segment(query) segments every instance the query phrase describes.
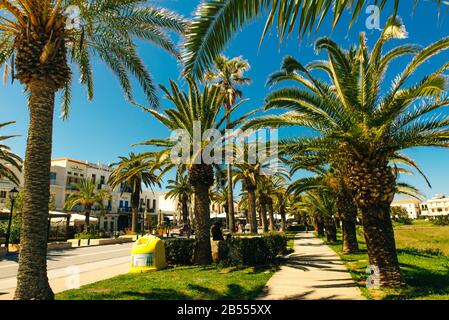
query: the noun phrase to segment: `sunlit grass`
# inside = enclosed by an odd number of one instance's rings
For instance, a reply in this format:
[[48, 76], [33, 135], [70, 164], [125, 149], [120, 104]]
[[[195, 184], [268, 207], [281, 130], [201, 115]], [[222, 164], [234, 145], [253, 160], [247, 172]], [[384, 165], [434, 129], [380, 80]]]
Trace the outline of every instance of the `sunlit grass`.
[[256, 298], [261, 292], [264, 286], [275, 270], [271, 268], [218, 268], [212, 267], [183, 267], [169, 268], [164, 270], [140, 274], [128, 274], [84, 286], [77, 290], [69, 290], [56, 295], [56, 299], [63, 300], [162, 300], [193, 299], [197, 300], [206, 299], [210, 300], [221, 299], [234, 299], [251, 300]]
[[[399, 262], [407, 285], [402, 288], [374, 290], [367, 289], [365, 285], [365, 280], [367, 276], [365, 272], [366, 268], [369, 264], [364, 241], [361, 229], [358, 230], [358, 237], [361, 250], [359, 254], [350, 255], [346, 255], [342, 253], [341, 243], [330, 245], [340, 256], [350, 271], [353, 278], [356, 282], [365, 296], [370, 299], [449, 299], [449, 256], [447, 255], [449, 246], [449, 227], [444, 227], [434, 226], [427, 222], [423, 222], [417, 221], [413, 225], [405, 226], [396, 226], [395, 233]], [[341, 240], [341, 235], [339, 234], [337, 239]]]

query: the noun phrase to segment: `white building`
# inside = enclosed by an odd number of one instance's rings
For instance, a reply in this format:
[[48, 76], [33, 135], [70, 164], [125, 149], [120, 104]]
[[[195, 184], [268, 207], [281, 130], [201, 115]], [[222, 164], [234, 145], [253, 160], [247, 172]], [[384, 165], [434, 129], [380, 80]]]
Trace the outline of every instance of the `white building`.
[[[93, 217], [99, 218], [99, 226], [106, 231], [115, 231], [127, 229], [131, 224], [131, 194], [127, 190], [123, 190], [123, 185], [119, 186], [113, 190], [107, 183], [112, 170], [108, 165], [98, 163], [94, 163], [68, 158], [58, 158], [51, 161], [50, 185], [50, 192], [54, 201], [55, 211], [65, 212], [65, 202], [69, 194], [75, 190], [73, 183], [78, 183], [81, 179], [90, 178], [97, 184], [98, 189], [107, 190], [111, 195], [111, 199], [103, 203], [105, 210], [101, 211], [98, 206], [93, 208], [92, 213]], [[149, 190], [144, 190], [141, 195], [141, 203], [145, 203], [147, 209], [150, 214], [156, 216], [159, 211], [168, 216], [172, 216], [176, 209], [177, 205], [172, 199], [165, 199], [166, 192], [153, 192]], [[8, 192], [15, 186], [5, 178], [0, 181], [0, 210], [4, 209], [8, 196]], [[78, 212], [83, 213], [83, 207], [74, 208], [73, 212]], [[19, 187], [23, 187], [23, 175], [18, 173], [21, 183]]]
[[430, 217], [443, 216], [449, 215], [449, 198], [445, 196], [442, 194], [437, 194], [426, 202], [422, 203], [421, 206], [421, 214], [424, 216]]
[[392, 202], [391, 207], [401, 207], [405, 209], [407, 211], [409, 218], [414, 219], [418, 219], [419, 216], [421, 212], [420, 208], [421, 202], [420, 200], [414, 199], [408, 199], [404, 200], [397, 200]]

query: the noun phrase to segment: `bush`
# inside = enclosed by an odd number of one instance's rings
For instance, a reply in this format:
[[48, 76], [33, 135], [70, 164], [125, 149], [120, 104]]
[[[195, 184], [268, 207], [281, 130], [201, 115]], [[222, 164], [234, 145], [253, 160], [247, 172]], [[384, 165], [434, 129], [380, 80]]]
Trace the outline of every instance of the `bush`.
[[390, 213], [391, 211], [391, 216], [394, 222], [401, 224], [407, 225], [411, 225], [412, 224], [412, 220], [409, 216], [407, 212], [404, 208], [400, 207], [392, 207]]
[[[304, 225], [296, 225], [294, 226], [289, 226], [287, 229], [288, 232], [299, 232], [306, 231]], [[309, 226], [309, 230], [310, 232], [310, 228]]]
[[104, 234], [96, 233], [89, 233], [83, 232], [81, 233], [77, 233], [74, 238], [77, 239], [98, 239], [105, 238]]
[[[11, 244], [19, 244], [20, 242], [20, 237], [21, 223], [20, 218], [16, 217], [14, 217], [12, 221], [11, 228], [11, 232], [9, 240], [10, 245]], [[8, 225], [8, 220], [6, 220], [0, 222], [0, 234], [2, 234], [2, 237], [6, 237]]]
[[191, 265], [193, 262], [194, 243], [194, 239], [170, 239], [164, 241], [165, 247], [166, 262], [169, 264], [180, 265]]
[[449, 216], [438, 216], [433, 220], [433, 224], [439, 226], [448, 226], [449, 224]]
[[265, 264], [274, 262], [277, 256], [286, 252], [287, 248], [287, 237], [281, 233], [277, 233], [273, 232], [262, 236], [254, 237], [235, 237], [226, 242], [228, 247], [227, 254], [224, 263], [231, 265], [243, 265], [252, 266]]

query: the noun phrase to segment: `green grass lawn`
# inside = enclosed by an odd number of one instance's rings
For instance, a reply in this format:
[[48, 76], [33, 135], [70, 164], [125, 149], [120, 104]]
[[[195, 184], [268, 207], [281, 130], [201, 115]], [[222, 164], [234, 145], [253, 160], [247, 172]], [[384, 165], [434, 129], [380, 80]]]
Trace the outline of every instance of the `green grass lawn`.
[[369, 264], [366, 252], [366, 246], [363, 240], [362, 230], [358, 229], [358, 235], [361, 251], [359, 254], [351, 255], [342, 254], [341, 243], [330, 245], [340, 256], [350, 271], [352, 276], [359, 286], [363, 294], [369, 299], [449, 299], [449, 227], [435, 226], [427, 222], [419, 221], [411, 225], [402, 226], [399, 225], [395, 227], [395, 234], [398, 251], [398, 257], [403, 274], [407, 284], [405, 288], [394, 289], [368, 290], [365, 286], [365, 280], [367, 276], [364, 271]]
[[256, 298], [261, 292], [264, 286], [275, 270], [274, 268], [227, 268], [223, 269], [212, 267], [181, 267], [169, 268], [164, 270], [140, 274], [128, 274], [84, 286], [77, 290], [69, 290], [56, 295], [56, 299], [61, 300], [160, 300], [193, 299], [197, 300], [234, 299], [251, 300]]
[[299, 232], [293, 232], [287, 231], [285, 234], [287, 238], [287, 253], [291, 252], [293, 251], [295, 235]]

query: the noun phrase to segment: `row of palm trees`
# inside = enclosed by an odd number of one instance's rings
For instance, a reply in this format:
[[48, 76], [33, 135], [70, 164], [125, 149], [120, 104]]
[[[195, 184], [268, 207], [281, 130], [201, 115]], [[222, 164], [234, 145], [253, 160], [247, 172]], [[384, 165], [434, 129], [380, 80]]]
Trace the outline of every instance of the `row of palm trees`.
[[[21, 1], [0, 0], [0, 65], [5, 64], [13, 80], [18, 80], [26, 89], [30, 118], [24, 168], [24, 206], [22, 216], [21, 250], [15, 299], [53, 299], [46, 272], [47, 238], [45, 232], [48, 215], [50, 165], [53, 120], [56, 92], [62, 93], [62, 113], [66, 119], [69, 113], [73, 67], [79, 70], [81, 84], [86, 87], [88, 100], [93, 98], [93, 81], [92, 64], [94, 56], [102, 60], [117, 77], [128, 99], [133, 100], [130, 76], [136, 77], [151, 107], [158, 105], [155, 83], [136, 51], [136, 39], [146, 40], [162, 48], [175, 57], [183, 59], [186, 75], [202, 79], [233, 33], [249, 20], [259, 15], [267, 8], [271, 8], [264, 33], [271, 27], [277, 26], [282, 39], [297, 26], [302, 34], [314, 26], [319, 27], [328, 13], [333, 12], [333, 25], [337, 24], [346, 9], [353, 7], [353, 18], [358, 17], [366, 1], [300, 1], [254, 0], [246, 1], [224, 0], [207, 0], [200, 5], [192, 22], [169, 11], [144, 5], [141, 1], [97, 0], [89, 1], [75, 0]], [[409, 86], [409, 79], [416, 69], [433, 55], [447, 48], [449, 40], [444, 39], [423, 49], [410, 45], [401, 46], [384, 53], [383, 44], [403, 32], [403, 26], [395, 16], [400, 1], [396, 0], [393, 16], [376, 45], [369, 52], [362, 34], [359, 47], [344, 50], [327, 37], [316, 42], [317, 49], [328, 52], [328, 60], [304, 66], [292, 58], [285, 59], [284, 68], [271, 78], [271, 83], [276, 84], [288, 79], [295, 81], [298, 86], [274, 91], [266, 100], [267, 108], [285, 108], [290, 111], [281, 116], [273, 116], [249, 122], [247, 127], [295, 125], [312, 128], [318, 132], [318, 137], [304, 142], [303, 152], [315, 150], [338, 175], [355, 203], [362, 213], [370, 263], [379, 266], [382, 284], [392, 285], [401, 282], [389, 212], [389, 205], [395, 192], [396, 178], [390, 164], [390, 158], [400, 150], [416, 146], [448, 146], [447, 119], [426, 117], [449, 102], [442, 95], [446, 83], [442, 74], [448, 66], [444, 66], [415, 85]], [[170, 129], [185, 129], [191, 133], [193, 121], [199, 120], [204, 128], [220, 128], [235, 107], [229, 108], [237, 94], [228, 80], [230, 72], [222, 74], [217, 84], [206, 83], [202, 91], [193, 78], [187, 76], [188, 92], [183, 94], [173, 81], [170, 89], [162, 88], [173, 108], [163, 114], [144, 108]], [[214, 182], [213, 166], [191, 163], [186, 166], [189, 181], [194, 191], [195, 222], [198, 233], [195, 262], [202, 263], [210, 262], [209, 223], [209, 190]], [[384, 96], [380, 93], [386, 67], [403, 54], [412, 56], [411, 61]], [[166, 147], [159, 155], [144, 154], [141, 159], [153, 158], [163, 162], [173, 142], [152, 140], [144, 144]], [[248, 192], [248, 204], [251, 220], [255, 207], [254, 180], [245, 177], [244, 187]], [[178, 51], [167, 31], [186, 35], [183, 52]], [[70, 23], [65, 12], [71, 4], [79, 8], [79, 25]], [[325, 72], [331, 84], [310, 74], [315, 70]], [[218, 112], [224, 104], [228, 109], [223, 120], [218, 122]], [[248, 117], [247, 115], [232, 122], [227, 121], [227, 127], [232, 128]], [[420, 108], [410, 109], [411, 103], [422, 101]], [[380, 1], [381, 9], [387, 1]]]

